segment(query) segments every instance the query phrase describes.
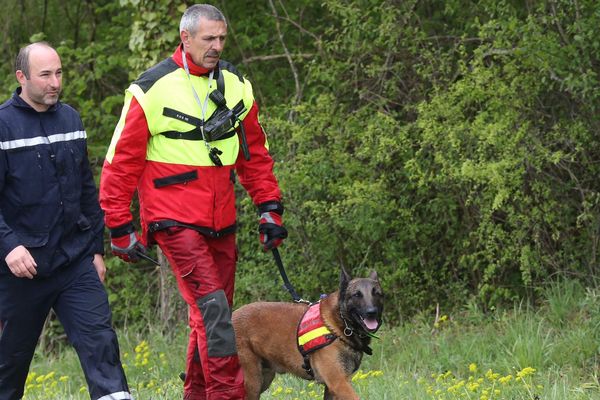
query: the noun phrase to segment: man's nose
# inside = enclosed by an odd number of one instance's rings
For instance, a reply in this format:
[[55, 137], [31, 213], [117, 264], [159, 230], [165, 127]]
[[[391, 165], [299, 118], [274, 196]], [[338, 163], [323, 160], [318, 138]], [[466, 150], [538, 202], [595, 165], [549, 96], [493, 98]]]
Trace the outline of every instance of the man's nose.
[[60, 87], [61, 83], [61, 76], [57, 75], [52, 75], [50, 79], [50, 85], [53, 87]]
[[225, 39], [219, 38], [215, 38], [212, 43], [212, 48], [220, 52], [222, 51], [224, 47]]

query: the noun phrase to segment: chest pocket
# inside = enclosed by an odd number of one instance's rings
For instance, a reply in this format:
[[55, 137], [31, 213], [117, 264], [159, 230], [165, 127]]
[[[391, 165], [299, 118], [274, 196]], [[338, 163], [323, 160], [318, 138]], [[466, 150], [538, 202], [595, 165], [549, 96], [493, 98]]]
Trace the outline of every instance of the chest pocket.
[[81, 195], [82, 175], [81, 177], [82, 166], [85, 152], [84, 141], [68, 141], [66, 142], [60, 142], [53, 145], [56, 156], [55, 164], [56, 174], [61, 186], [62, 194], [66, 200], [78, 200]]
[[47, 189], [51, 179], [48, 175], [48, 171], [51, 167], [52, 160], [49, 152], [47, 146], [32, 146], [11, 150], [6, 153], [8, 164], [8, 173], [7, 182], [10, 186], [10, 193], [14, 198], [14, 203], [23, 206], [39, 205]]

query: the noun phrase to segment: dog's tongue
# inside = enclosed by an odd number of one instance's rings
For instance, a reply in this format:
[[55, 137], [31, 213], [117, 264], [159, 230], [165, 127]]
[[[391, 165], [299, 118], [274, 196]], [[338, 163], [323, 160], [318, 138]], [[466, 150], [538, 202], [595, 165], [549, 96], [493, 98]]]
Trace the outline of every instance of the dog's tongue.
[[366, 318], [368, 319], [363, 319], [363, 321], [365, 325], [368, 329], [372, 331], [378, 328], [378, 322], [376, 319], [372, 318]]

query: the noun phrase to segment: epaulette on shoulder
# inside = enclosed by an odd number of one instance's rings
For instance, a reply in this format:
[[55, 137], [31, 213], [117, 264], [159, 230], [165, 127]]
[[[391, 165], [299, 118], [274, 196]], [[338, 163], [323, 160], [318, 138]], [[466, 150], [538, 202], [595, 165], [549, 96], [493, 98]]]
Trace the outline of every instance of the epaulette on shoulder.
[[228, 71], [229, 72], [237, 76], [242, 83], [244, 82], [244, 78], [243, 76], [234, 65], [227, 61], [221, 60], [219, 62], [219, 69]]
[[140, 87], [144, 93], [148, 91], [160, 78], [170, 73], [179, 68], [179, 67], [171, 57], [169, 57], [142, 73], [139, 77], [134, 83]]

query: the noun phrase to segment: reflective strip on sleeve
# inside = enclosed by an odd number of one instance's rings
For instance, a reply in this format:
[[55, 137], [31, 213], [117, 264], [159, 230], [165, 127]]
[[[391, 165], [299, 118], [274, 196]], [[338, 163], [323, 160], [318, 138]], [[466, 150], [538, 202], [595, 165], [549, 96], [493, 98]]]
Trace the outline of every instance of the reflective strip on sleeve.
[[125, 125], [126, 117], [130, 107], [131, 103], [133, 97], [130, 90], [136, 85], [132, 85], [127, 91], [125, 96], [124, 103], [120, 117], [120, 118], [116, 126], [107, 152], [106, 159], [110, 164], [114, 158], [116, 146], [120, 138]]

